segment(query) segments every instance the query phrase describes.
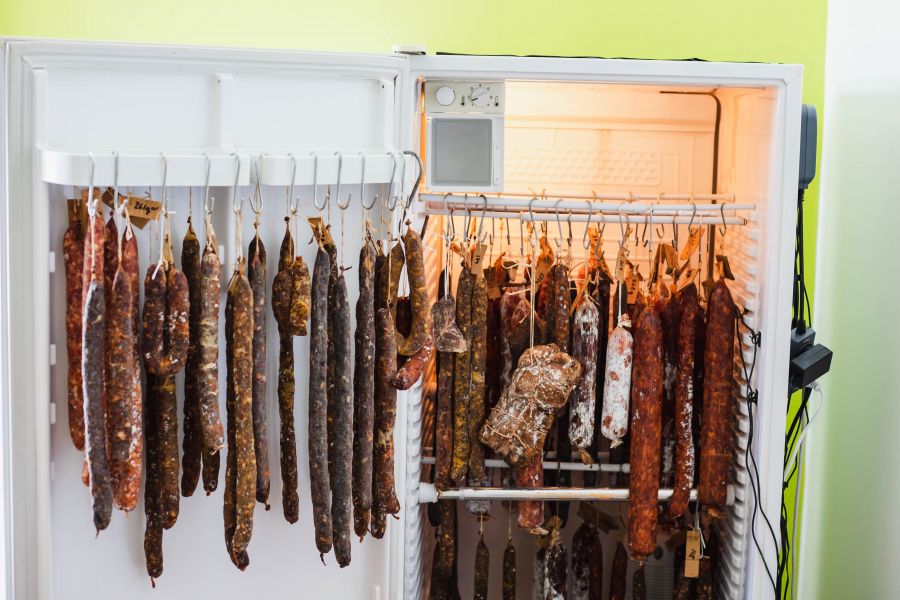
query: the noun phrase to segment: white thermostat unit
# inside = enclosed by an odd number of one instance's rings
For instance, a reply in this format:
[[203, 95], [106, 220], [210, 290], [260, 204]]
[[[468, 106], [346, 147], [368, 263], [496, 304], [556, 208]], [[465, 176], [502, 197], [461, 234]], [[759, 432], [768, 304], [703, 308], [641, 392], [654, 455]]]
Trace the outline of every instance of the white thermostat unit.
[[505, 98], [503, 82], [467, 81], [445, 81], [433, 80], [424, 83], [424, 101], [427, 131], [426, 171], [428, 188], [435, 192], [500, 191], [503, 185], [503, 118]]

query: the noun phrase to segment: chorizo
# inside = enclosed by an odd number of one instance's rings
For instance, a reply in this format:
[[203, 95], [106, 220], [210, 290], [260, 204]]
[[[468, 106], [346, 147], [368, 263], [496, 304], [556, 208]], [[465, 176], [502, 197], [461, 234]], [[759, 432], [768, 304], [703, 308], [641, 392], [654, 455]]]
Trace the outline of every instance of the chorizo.
[[372, 469], [374, 434], [375, 335], [374, 314], [374, 291], [375, 283], [373, 244], [366, 242], [360, 251], [358, 276], [359, 296], [356, 306], [356, 329], [354, 334], [355, 350], [353, 409], [353, 427], [352, 492], [354, 523], [354, 531], [361, 541], [367, 532], [372, 505]]
[[620, 445], [628, 430], [629, 402], [632, 374], [633, 349], [634, 341], [631, 333], [625, 328], [631, 325], [625, 317], [613, 331], [607, 344], [601, 431], [604, 436], [611, 441], [611, 448]]
[[234, 345], [232, 341], [234, 336], [233, 304], [226, 299], [225, 313], [226, 365], [226, 441], [227, 445], [223, 510], [224, 532], [226, 549], [231, 560], [240, 570], [244, 570], [249, 564], [249, 555], [245, 552], [241, 554], [235, 552], [234, 537], [237, 525], [237, 505], [238, 501], [237, 486], [237, 432], [235, 423], [237, 415], [236, 404], [235, 379], [231, 376], [234, 368]]
[[231, 544], [232, 561], [243, 571], [248, 564], [247, 549], [251, 538], [256, 497], [256, 485], [257, 473], [253, 433], [253, 356], [254, 312], [253, 293], [249, 282], [243, 271], [243, 265], [238, 263], [227, 293], [226, 318], [226, 325], [229, 363], [228, 380], [234, 417], [229, 413], [229, 424], [233, 426], [234, 434], [229, 433], [229, 440], [235, 443], [228, 450], [228, 466], [234, 470], [234, 528]]
[[730, 412], [732, 405], [733, 380], [734, 342], [736, 307], [725, 281], [722, 277], [716, 282], [709, 296], [707, 312], [706, 352], [704, 362], [704, 391], [701, 451], [698, 491], [699, 503], [714, 517], [719, 516], [726, 503], [728, 474], [733, 444], [732, 440]]
[[468, 474], [470, 484], [477, 486], [489, 485], [489, 479], [486, 474], [484, 448], [479, 438], [479, 433], [484, 424], [486, 411], [485, 384], [487, 321], [487, 292], [485, 278], [481, 276], [476, 276], [472, 292], [470, 326], [470, 373], [468, 397], [469, 401], [469, 413], [468, 420], [470, 447]]
[[516, 596], [516, 550], [511, 539], [509, 539], [503, 555], [502, 592], [502, 600], [515, 600]]
[[616, 549], [613, 560], [611, 572], [609, 600], [625, 600], [626, 596], [627, 580], [627, 570], [628, 558], [626, 550], [624, 546], [621, 542], [617, 542]]
[[328, 439], [333, 451], [333, 461], [334, 471], [330, 475], [332, 490], [331, 514], [335, 557], [340, 567], [346, 567], [351, 561], [352, 477], [353, 451], [353, 395], [351, 365], [351, 342], [349, 301], [344, 276], [339, 274], [328, 303], [334, 310], [335, 321], [332, 330], [334, 338], [334, 361], [329, 367], [329, 377], [333, 385], [329, 387], [329, 400], [334, 412], [328, 415], [332, 422], [333, 439]]
[[569, 439], [573, 447], [579, 451], [583, 462], [587, 463], [591, 462], [589, 449], [593, 440], [594, 430], [594, 412], [598, 344], [599, 340], [599, 311], [589, 296], [585, 295], [582, 301], [576, 309], [573, 316], [572, 333], [573, 358], [579, 361], [583, 367], [582, 376], [574, 389], [570, 399]]
[[489, 566], [490, 555], [482, 534], [476, 547], [474, 573], [473, 596], [474, 600], [487, 600], [488, 596]]
[[63, 240], [63, 251], [66, 282], [66, 331], [68, 420], [70, 435], [75, 448], [80, 451], [84, 451], [84, 423], [83, 390], [81, 366], [82, 356], [82, 328], [83, 308], [82, 295], [85, 246], [84, 233], [81, 221], [73, 221], [65, 232]]
[[429, 306], [426, 284], [422, 240], [417, 232], [409, 226], [403, 237], [403, 241], [410, 292], [410, 300], [412, 311], [412, 327], [408, 337], [396, 332], [398, 352], [403, 355], [410, 356], [417, 352], [425, 342], [431, 329], [431, 314]]
[[200, 390], [199, 372], [201, 307], [200, 288], [200, 271], [201, 251], [199, 242], [189, 217], [187, 231], [182, 243], [181, 259], [182, 269], [188, 284], [189, 308], [189, 338], [188, 351], [185, 365], [184, 386], [181, 494], [187, 498], [193, 494], [201, 477], [203, 448], [200, 424], [200, 406], [199, 402]]
[[702, 317], [702, 313], [696, 293], [696, 288], [690, 286], [683, 289], [679, 300], [681, 312], [679, 325], [678, 354], [676, 368], [674, 425], [675, 429], [675, 467], [674, 490], [669, 506], [668, 517], [673, 521], [681, 517], [687, 511], [690, 490], [694, 479], [694, 446], [692, 426], [693, 420], [693, 403], [695, 360], [694, 349], [696, 341], [697, 324]]
[[373, 471], [373, 503], [379, 507], [381, 513], [395, 515], [401, 510], [396, 496], [394, 477], [394, 425], [396, 414], [396, 390], [389, 384], [389, 378], [396, 370], [396, 343], [394, 337], [394, 327], [389, 309], [377, 309], [376, 316], [375, 429]]
[[143, 338], [144, 358], [147, 370], [157, 375], [173, 375], [184, 369], [189, 345], [189, 300], [188, 283], [183, 273], [167, 263], [164, 269], [161, 265], [150, 265], [145, 282], [145, 301], [143, 319]]
[[661, 320], [655, 307], [649, 306], [641, 312], [636, 325], [632, 392], [633, 418], [631, 425], [630, 477], [628, 513], [629, 529], [628, 542], [633, 560], [643, 561], [656, 549], [656, 537], [658, 494], [660, 474], [660, 458], [661, 416], [663, 384], [662, 329]]
[[559, 537], [559, 532], [555, 530], [552, 535], [553, 540], [546, 552], [546, 584], [547, 600], [566, 600], [568, 596], [568, 584], [567, 551]]
[[330, 482], [328, 465], [327, 414], [327, 388], [328, 302], [328, 287], [331, 270], [331, 262], [327, 252], [320, 247], [317, 253], [312, 280], [312, 302], [310, 318], [309, 419], [309, 432], [308, 436], [311, 492], [313, 508], [316, 545], [322, 556], [332, 549], [332, 528], [330, 502]]
[[[109, 362], [107, 398], [108, 447], [109, 468], [113, 486], [113, 501], [118, 508], [129, 512], [135, 508], [140, 488], [140, 464], [132, 466], [131, 462], [134, 446], [140, 444], [141, 424], [135, 420], [132, 404], [133, 395], [134, 371], [139, 368], [135, 361], [133, 324], [131, 312], [132, 302], [132, 291], [130, 281], [120, 265], [114, 277], [108, 315]], [[139, 421], [141, 413], [139, 409], [136, 414]]]
[[220, 263], [215, 244], [215, 238], [208, 232], [201, 262], [201, 284], [200, 289], [201, 305], [199, 374], [200, 390], [200, 420], [203, 444], [203, 451], [205, 455], [217, 453], [224, 445], [224, 434], [218, 401], [218, 344], [220, 277]]
[[471, 326], [471, 307], [475, 281], [474, 275], [465, 266], [460, 273], [457, 284], [456, 322], [467, 341], [467, 349], [455, 355], [454, 362], [454, 392], [453, 396], [454, 414], [454, 442], [451, 475], [452, 479], [458, 483], [463, 482], [468, 472], [471, 445], [469, 423], [471, 380], [471, 357], [472, 353]]
[[257, 234], [248, 247], [248, 277], [252, 292], [253, 308], [253, 329], [252, 352], [253, 365], [252, 382], [252, 414], [254, 447], [256, 459], [256, 500], [261, 503], [269, 510], [268, 500], [270, 488], [270, 470], [268, 458], [267, 395], [266, 364], [266, 249]]
[[[85, 449], [88, 462], [89, 480], [93, 503], [93, 522], [98, 533], [109, 525], [112, 507], [112, 491], [106, 453], [106, 441], [103, 400], [104, 361], [105, 337], [105, 294], [102, 281], [93, 280], [89, 286], [84, 313], [82, 370], [83, 378], [86, 437]], [[98, 237], [95, 229], [94, 240]]]

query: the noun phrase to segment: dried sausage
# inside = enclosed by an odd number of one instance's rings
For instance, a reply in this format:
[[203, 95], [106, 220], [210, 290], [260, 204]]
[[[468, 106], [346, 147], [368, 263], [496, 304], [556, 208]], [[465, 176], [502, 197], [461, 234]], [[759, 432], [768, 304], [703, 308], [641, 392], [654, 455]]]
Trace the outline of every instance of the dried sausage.
[[470, 374], [468, 395], [469, 399], [469, 413], [468, 420], [470, 448], [468, 475], [470, 485], [477, 486], [489, 485], [489, 479], [486, 474], [484, 448], [479, 438], [479, 433], [484, 424], [486, 411], [485, 382], [487, 323], [487, 292], [485, 278], [481, 276], [476, 276], [472, 292], [470, 326]]
[[475, 283], [475, 277], [465, 266], [461, 271], [458, 279], [457, 290], [456, 322], [463, 336], [467, 341], [467, 349], [455, 355], [454, 372], [454, 393], [453, 397], [454, 413], [454, 442], [451, 475], [452, 479], [458, 483], [462, 483], [467, 475], [471, 450], [469, 419], [470, 410], [472, 341], [471, 336], [471, 313], [472, 299]]
[[431, 328], [431, 318], [426, 285], [422, 241], [418, 233], [409, 226], [403, 238], [410, 291], [410, 300], [413, 318], [411, 331], [408, 337], [396, 332], [398, 352], [403, 355], [410, 356], [417, 352], [425, 342]]
[[[105, 294], [102, 281], [93, 280], [89, 286], [84, 313], [82, 373], [83, 377], [86, 436], [85, 450], [88, 458], [89, 478], [93, 504], [93, 520], [97, 532], [106, 528], [110, 521], [112, 506], [112, 491], [106, 453], [106, 441], [103, 400], [104, 353], [105, 343]], [[95, 229], [94, 240], [99, 238]]]
[[143, 340], [144, 358], [147, 370], [156, 375], [173, 375], [183, 369], [185, 364], [189, 345], [189, 300], [188, 283], [183, 273], [170, 265], [150, 265], [145, 282], [145, 301], [143, 319]]
[[482, 534], [476, 548], [475, 558], [473, 596], [474, 600], [487, 600], [488, 596], [489, 564], [490, 556]]
[[676, 447], [675, 452], [676, 459], [675, 464], [674, 492], [670, 502], [668, 516], [673, 521], [681, 517], [687, 509], [690, 490], [694, 479], [694, 446], [692, 426], [693, 420], [693, 383], [695, 367], [695, 358], [694, 351], [697, 325], [702, 317], [702, 310], [699, 304], [695, 287], [690, 286], [682, 290], [679, 300], [681, 312], [679, 325], [678, 352], [676, 367], [674, 427]]
[[177, 404], [174, 375], [160, 375], [157, 380], [156, 402], [159, 452], [158, 478], [159, 494], [158, 516], [163, 529], [169, 529], [175, 525], [179, 512], [179, 468], [178, 445]]
[[662, 326], [656, 307], [649, 306], [642, 311], [636, 325], [632, 392], [633, 420], [631, 425], [630, 484], [628, 513], [629, 529], [628, 540], [632, 558], [641, 562], [656, 549], [657, 512], [660, 466], [661, 407], [663, 387]]
[[372, 505], [372, 468], [374, 436], [375, 330], [374, 319], [374, 288], [375, 284], [374, 261], [374, 250], [371, 243], [365, 242], [360, 252], [359, 265], [359, 296], [356, 307], [355, 353], [353, 415], [353, 440], [352, 489], [354, 529], [361, 541], [367, 533]]
[[590, 549], [589, 582], [589, 600], [601, 600], [602, 596], [603, 582], [603, 540], [599, 535], [595, 535], [592, 548]]
[[704, 390], [701, 459], [698, 489], [699, 501], [712, 517], [720, 516], [721, 509], [726, 505], [728, 472], [732, 450], [730, 413], [733, 389], [734, 337], [736, 314], [736, 307], [723, 277], [713, 287], [708, 299], [707, 318], [706, 351], [704, 365]]
[[632, 586], [632, 600], [646, 600], [646, 586], [645, 575], [643, 566], [641, 566], [633, 573]]
[[617, 542], [616, 549], [613, 560], [611, 574], [609, 600], [625, 600], [627, 581], [627, 568], [628, 558], [626, 550], [624, 546], [621, 542]]
[[396, 370], [396, 343], [394, 337], [394, 327], [389, 309], [377, 309], [376, 315], [375, 428], [373, 478], [373, 503], [379, 507], [381, 514], [396, 515], [400, 509], [399, 502], [396, 496], [394, 477], [394, 426], [396, 414], [396, 390], [389, 384], [389, 379]]
[[547, 552], [546, 548], [542, 547], [536, 552], [532, 567], [532, 596], [533, 600], [546, 600], [546, 554]]
[[663, 401], [662, 416], [663, 428], [661, 452], [662, 459], [661, 470], [661, 486], [666, 488], [673, 487], [676, 465], [675, 455], [676, 439], [675, 407], [676, 401], [676, 381], [681, 315], [680, 303], [676, 297], [670, 295], [668, 298], [657, 300], [657, 306], [663, 325], [664, 358]]
[[82, 295], [85, 246], [84, 234], [81, 221], [73, 221], [65, 232], [63, 240], [63, 248], [66, 283], [66, 331], [68, 420], [70, 435], [76, 450], [84, 451], [84, 425], [83, 390], [81, 366], [82, 354], [82, 328], [83, 308]]
[[328, 463], [327, 416], [327, 388], [328, 370], [327, 357], [328, 335], [328, 287], [331, 270], [331, 262], [328, 254], [321, 246], [317, 253], [312, 280], [310, 331], [309, 408], [309, 449], [310, 475], [316, 544], [321, 556], [332, 549], [332, 527], [330, 505], [330, 483]]
[[328, 415], [332, 422], [333, 439], [329, 438], [329, 444], [333, 450], [332, 454], [334, 471], [330, 475], [332, 490], [331, 514], [335, 557], [340, 567], [346, 567], [351, 561], [351, 540], [350, 535], [352, 512], [353, 397], [351, 362], [350, 308], [344, 275], [339, 272], [337, 280], [329, 296], [329, 304], [334, 310], [329, 316], [329, 323], [333, 314], [336, 318], [332, 328], [334, 355], [334, 362], [329, 365], [329, 403], [334, 412]]
[[145, 559], [148, 574], [151, 578], [151, 583], [162, 574], [163, 567], [162, 546], [163, 528], [161, 524], [159, 512], [159, 430], [157, 392], [158, 388], [157, 379], [152, 373], [148, 373], [146, 380], [146, 399], [143, 413], [146, 456], [144, 504], [144, 510], [146, 518], [144, 543]]
[[632, 375], [633, 347], [633, 336], [626, 328], [629, 324], [626, 317], [613, 331], [607, 345], [601, 432], [610, 441], [613, 448], [619, 445], [628, 431], [629, 397]]
[[546, 588], [547, 596], [547, 600], [565, 600], [568, 596], [568, 585], [567, 552], [565, 547], [559, 537], [559, 531], [554, 531], [552, 535], [552, 540], [546, 554], [546, 577], [547, 583]]
[[181, 259], [182, 269], [188, 284], [189, 306], [189, 339], [188, 352], [185, 366], [184, 387], [181, 494], [186, 497], [193, 495], [201, 476], [203, 452], [202, 435], [200, 424], [200, 383], [199, 379], [201, 302], [200, 293], [200, 271], [201, 251], [199, 242], [189, 218], [187, 231], [182, 243]]
[[201, 305], [200, 340], [200, 420], [203, 442], [203, 455], [209, 455], [217, 452], [224, 447], [224, 434], [218, 402], [218, 344], [220, 277], [220, 264], [214, 238], [208, 230], [207, 238], [201, 262], [201, 285], [200, 289]]
[[107, 398], [107, 420], [110, 437], [108, 441], [109, 468], [113, 484], [113, 501], [118, 508], [127, 511], [135, 509], [140, 489], [140, 461], [132, 465], [134, 445], [140, 446], [141, 430], [139, 405], [136, 417], [132, 408], [134, 372], [138, 367], [135, 361], [132, 311], [132, 288], [127, 275], [120, 265], [114, 277], [108, 315], [109, 363]]
[[[514, 468], [515, 484], [521, 488], [538, 488], [543, 487], [543, 471], [542, 456], [538, 455], [526, 464]], [[538, 530], [544, 522], [543, 502], [532, 500], [518, 502], [517, 513], [517, 520], [518, 526], [528, 531]]]
[[591, 566], [596, 562], [602, 563], [602, 555], [598, 557], [593, 554], [596, 540], [598, 536], [596, 527], [584, 520], [575, 532], [572, 543], [572, 600], [590, 600], [593, 582], [591, 578], [592, 574]]
[[449, 500], [439, 501], [440, 521], [437, 530], [437, 537], [434, 549], [431, 578], [431, 597], [437, 600], [453, 600], [455, 588], [454, 569], [456, 562], [456, 502]]
[[593, 440], [594, 430], [594, 412], [598, 344], [599, 340], [599, 311], [589, 296], [585, 295], [583, 300], [576, 309], [573, 316], [572, 333], [573, 358], [579, 361], [583, 368], [582, 377], [576, 385], [570, 399], [569, 439], [573, 447], [578, 450], [584, 463], [591, 462], [589, 449]]
[[[602, 426], [605, 386], [605, 380], [607, 356], [607, 348], [610, 332], [609, 324], [610, 318], [610, 280], [601, 275], [590, 290], [593, 298], [598, 308], [598, 328], [599, 334], [596, 361], [597, 366], [594, 423], [598, 429]], [[592, 454], [596, 456], [605, 440], [601, 432], [596, 432], [592, 446]], [[600, 474], [598, 473], [585, 474], [585, 485], [590, 486], [596, 485]]]
[[516, 596], [516, 550], [511, 539], [509, 539], [503, 555], [502, 592], [502, 600], [515, 600]]
[[421, 377], [431, 359], [434, 349], [433, 338], [430, 332], [426, 337], [424, 344], [412, 355], [409, 358], [391, 379], [391, 385], [399, 390], [407, 390], [413, 386]]
[[227, 299], [225, 310], [226, 368], [226, 437], [227, 447], [225, 473], [225, 483], [223, 509], [224, 532], [226, 549], [230, 558], [235, 566], [242, 570], [249, 565], [249, 557], [247, 553], [239, 554], [234, 553], [234, 535], [237, 524], [237, 439], [235, 422], [236, 418], [236, 406], [235, 381], [232, 376], [234, 355], [234, 346], [232, 340], [234, 335], [233, 324], [233, 307], [231, 302]]
[[[279, 440], [283, 515], [290, 524], [299, 521], [298, 469], [294, 413], [295, 373], [293, 340], [294, 330], [290, 320], [290, 309], [292, 292], [291, 269], [293, 262], [293, 241], [287, 223], [280, 248], [278, 273], [273, 284], [272, 301], [272, 308], [279, 329], [279, 373], [277, 389], [280, 425]], [[279, 279], [288, 284], [279, 288]]]
[[270, 488], [270, 470], [268, 458], [268, 450], [266, 358], [266, 251], [262, 241], [257, 234], [250, 243], [248, 251], [248, 277], [252, 292], [253, 306], [253, 329], [252, 352], [253, 363], [252, 384], [252, 395], [253, 435], [256, 460], [256, 500], [269, 509], [268, 499]]
[[453, 448], [453, 417], [454, 357], [452, 352], [440, 352], [438, 356], [437, 369], [437, 393], [435, 417], [436, 423], [435, 450], [435, 484], [438, 489], [445, 489], [450, 486], [452, 481], [450, 476]]

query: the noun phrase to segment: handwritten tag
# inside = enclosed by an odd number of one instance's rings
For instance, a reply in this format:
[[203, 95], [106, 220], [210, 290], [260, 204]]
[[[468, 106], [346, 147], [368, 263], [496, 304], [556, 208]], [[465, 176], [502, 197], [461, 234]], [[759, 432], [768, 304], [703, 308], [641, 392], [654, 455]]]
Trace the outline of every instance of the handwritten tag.
[[[126, 211], [132, 224], [140, 229], [144, 228], [148, 222], [159, 219], [162, 211], [162, 206], [160, 202], [146, 197], [119, 194], [118, 201], [120, 205], [124, 202]], [[104, 204], [113, 209], [113, 196], [114, 192], [112, 188], [108, 188], [102, 197]]]
[[539, 290], [543, 281], [551, 268], [553, 262], [552, 257], [549, 257], [542, 255], [538, 260], [537, 264], [534, 269], [534, 283], [535, 281], [534, 289]]
[[682, 249], [679, 257], [682, 261], [687, 259], [699, 246], [703, 233], [703, 228], [698, 226], [691, 232], [689, 237]]
[[625, 245], [623, 245], [619, 248], [615, 263], [615, 271], [616, 281], [621, 283], [626, 281], [626, 264], [628, 263], [627, 259], [629, 252]]
[[325, 226], [321, 217], [308, 217], [308, 221], [312, 230], [314, 236], [318, 243], [322, 246], [334, 243], [329, 231], [327, 227]]
[[482, 274], [482, 266], [485, 254], [488, 246], [485, 244], [478, 244], [473, 252], [471, 262], [471, 271], [477, 275]]
[[701, 538], [699, 530], [692, 529], [687, 532], [686, 537], [685, 563], [684, 568], [684, 576], [688, 578], [699, 578], [699, 571], [701, 555]]

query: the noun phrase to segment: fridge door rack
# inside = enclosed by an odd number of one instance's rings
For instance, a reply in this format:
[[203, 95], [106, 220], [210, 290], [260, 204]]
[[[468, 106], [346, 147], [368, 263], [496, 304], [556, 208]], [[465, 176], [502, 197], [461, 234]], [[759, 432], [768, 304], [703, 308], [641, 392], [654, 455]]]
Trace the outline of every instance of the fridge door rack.
[[[626, 488], [530, 488], [466, 487], [437, 490], [433, 484], [421, 484], [419, 490], [419, 503], [432, 503], [441, 500], [487, 500], [506, 501], [529, 500], [554, 501], [628, 501], [630, 491]], [[658, 498], [661, 502], [670, 500], [674, 492], [671, 488], [660, 488], [658, 492]], [[734, 505], [735, 497], [733, 486], [729, 485], [726, 505]], [[696, 488], [690, 491], [690, 501], [696, 501], [698, 497]]]

